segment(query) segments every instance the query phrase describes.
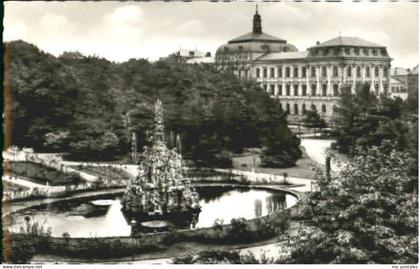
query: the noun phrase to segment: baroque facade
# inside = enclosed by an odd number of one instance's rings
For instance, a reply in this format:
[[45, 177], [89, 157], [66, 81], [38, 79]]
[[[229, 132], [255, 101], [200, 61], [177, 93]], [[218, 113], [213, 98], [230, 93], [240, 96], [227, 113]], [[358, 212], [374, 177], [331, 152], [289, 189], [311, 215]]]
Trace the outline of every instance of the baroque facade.
[[295, 46], [282, 39], [263, 33], [261, 18], [257, 10], [254, 16], [252, 32], [231, 40], [218, 48], [215, 57], [215, 62], [218, 68], [224, 70], [229, 70], [239, 77], [246, 79], [254, 79], [274, 98], [278, 99], [283, 109], [288, 112], [290, 121], [299, 121], [306, 110], [316, 109], [326, 120], [330, 120], [334, 112], [334, 108], [337, 104], [341, 87], [348, 85], [354, 90], [357, 83], [369, 83], [371, 91], [377, 94], [389, 94], [389, 88], [391, 60], [385, 47], [356, 37], [348, 37], [340, 36], [308, 48], [306, 51], [298, 51]]

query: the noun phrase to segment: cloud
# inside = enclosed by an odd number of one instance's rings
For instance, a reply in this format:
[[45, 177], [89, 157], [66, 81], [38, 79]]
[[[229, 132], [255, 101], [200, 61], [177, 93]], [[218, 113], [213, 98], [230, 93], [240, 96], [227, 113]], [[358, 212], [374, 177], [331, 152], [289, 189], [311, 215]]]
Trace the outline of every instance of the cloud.
[[[212, 3], [208, 2], [45, 2], [5, 2], [5, 25], [4, 40], [22, 39], [38, 45], [42, 49], [57, 55], [66, 50], [77, 50], [86, 54], [97, 54], [111, 60], [122, 61], [132, 58], [141, 57], [152, 59], [158, 59], [180, 48], [197, 49], [214, 53], [219, 46], [231, 39], [251, 31], [253, 15], [255, 11], [255, 4], [247, 2]], [[418, 62], [418, 3], [404, 2], [373, 3], [363, 2], [314, 3], [310, 2], [260, 2], [259, 11], [262, 17], [263, 31], [287, 40], [303, 51], [318, 41], [322, 42], [337, 36], [340, 30], [343, 36], [357, 36], [386, 46], [394, 60], [392, 64], [409, 68]]]
[[27, 32], [28, 30], [25, 24], [21, 21], [16, 21], [12, 19], [13, 20], [5, 20], [4, 23], [4, 34], [3, 32], [4, 39], [8, 40], [27, 39]]

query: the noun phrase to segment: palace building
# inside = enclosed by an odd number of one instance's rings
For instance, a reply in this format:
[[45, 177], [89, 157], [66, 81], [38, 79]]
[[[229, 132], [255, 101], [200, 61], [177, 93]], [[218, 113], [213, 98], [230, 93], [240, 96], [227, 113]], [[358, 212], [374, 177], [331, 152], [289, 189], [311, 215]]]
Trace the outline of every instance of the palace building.
[[257, 9], [253, 19], [253, 28], [251, 32], [231, 40], [218, 48], [215, 57], [215, 63], [219, 69], [229, 70], [239, 77], [246, 79], [254, 79], [274, 98], [278, 99], [283, 109], [289, 112], [289, 120], [298, 121], [307, 109], [315, 109], [328, 121], [333, 115], [341, 87], [347, 85], [355, 89], [355, 85], [359, 83], [369, 83], [371, 91], [377, 94], [388, 94], [389, 90], [391, 59], [388, 54], [386, 47], [355, 37], [349, 37], [339, 36], [324, 42], [320, 42], [304, 51], [298, 51], [295, 46], [282, 39], [267, 34], [262, 31], [261, 17]]

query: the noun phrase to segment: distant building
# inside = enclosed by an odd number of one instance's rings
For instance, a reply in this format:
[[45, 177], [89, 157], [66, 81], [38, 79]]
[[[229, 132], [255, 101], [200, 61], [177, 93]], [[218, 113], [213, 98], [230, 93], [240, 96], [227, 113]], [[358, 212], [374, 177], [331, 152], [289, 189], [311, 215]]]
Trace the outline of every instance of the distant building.
[[406, 85], [406, 83], [405, 82], [400, 80], [401, 79], [393, 78], [391, 75], [390, 84], [390, 93], [391, 97], [398, 97], [404, 100], [406, 100], [408, 96]]
[[408, 98], [415, 98], [417, 101], [418, 99], [418, 70], [419, 66], [417, 64], [416, 66], [412, 68], [407, 76], [407, 86]]
[[348, 85], [354, 90], [357, 83], [369, 83], [371, 92], [389, 94], [390, 74], [391, 59], [388, 54], [386, 47], [355, 37], [349, 37], [339, 36], [325, 42], [316, 44], [305, 51], [298, 51], [295, 46], [282, 39], [263, 33], [262, 28], [261, 17], [257, 10], [253, 19], [253, 28], [251, 32], [231, 40], [218, 48], [215, 58], [217, 67], [223, 70], [228, 70], [241, 78], [254, 79], [274, 98], [278, 99], [282, 106], [289, 114], [289, 120], [298, 122], [306, 110], [315, 108], [321, 116], [328, 120], [332, 117], [336, 106], [340, 90], [343, 85]]
[[187, 61], [188, 64], [213, 64], [215, 63], [215, 59], [209, 52], [205, 54], [206, 55], [202, 57], [198, 57], [192, 58], [188, 60]]
[[181, 49], [177, 51], [176, 52], [169, 55], [171, 57], [176, 57], [182, 61], [191, 64], [203, 63], [208, 64], [214, 64], [214, 56], [213, 58], [211, 54], [212, 53], [208, 52], [205, 53], [196, 49], [195, 50]]
[[196, 58], [205, 57], [206, 55], [207, 54], [203, 52], [196, 49], [192, 50], [185, 49], [181, 49], [172, 54], [174, 55], [189, 59]]
[[391, 96], [398, 96], [402, 98], [402, 99], [406, 99], [410, 96], [416, 97], [418, 94], [418, 65], [412, 68], [413, 69], [396, 67], [391, 68]]

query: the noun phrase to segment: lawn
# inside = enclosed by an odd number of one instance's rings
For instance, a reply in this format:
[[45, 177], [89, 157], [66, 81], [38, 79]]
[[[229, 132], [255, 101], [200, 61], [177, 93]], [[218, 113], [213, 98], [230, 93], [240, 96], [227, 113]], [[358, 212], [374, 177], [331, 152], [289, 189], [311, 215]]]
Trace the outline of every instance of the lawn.
[[131, 175], [122, 169], [111, 166], [94, 166], [78, 165], [76, 166], [72, 166], [73, 168], [83, 172], [97, 176], [101, 178], [106, 179], [111, 178], [111, 179], [120, 181], [125, 182], [129, 181], [132, 177]]
[[2, 181], [3, 191], [8, 192], [21, 192], [29, 190], [29, 188], [15, 183], [13, 183], [6, 181]]
[[267, 173], [275, 175], [283, 175], [283, 173], [287, 173], [289, 177], [310, 178], [314, 178], [315, 172], [311, 169], [316, 163], [308, 157], [306, 153], [303, 148], [301, 148], [302, 152], [302, 157], [299, 159], [294, 167], [286, 168], [266, 168], [260, 167], [260, 160], [257, 154], [249, 154], [245, 156], [238, 157], [234, 157], [233, 164], [234, 168], [237, 169], [247, 171], [251, 171], [254, 164], [255, 159], [255, 168], [256, 172]]
[[4, 164], [4, 172], [27, 178], [36, 183], [42, 184], [46, 184], [48, 181], [48, 184], [53, 186], [60, 185], [71, 185], [78, 184], [84, 181], [78, 174], [74, 173], [66, 173], [59, 170], [36, 163], [28, 162], [8, 162]]

